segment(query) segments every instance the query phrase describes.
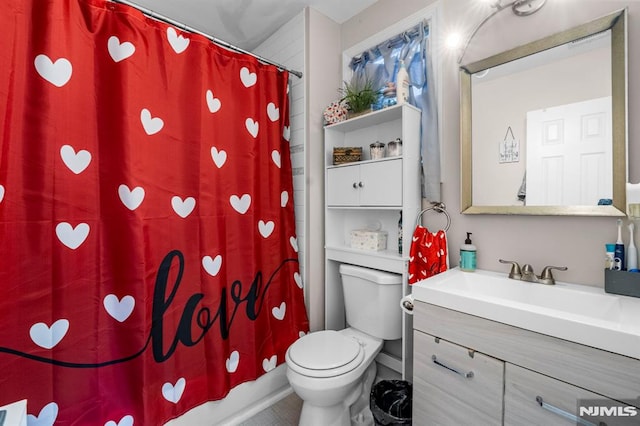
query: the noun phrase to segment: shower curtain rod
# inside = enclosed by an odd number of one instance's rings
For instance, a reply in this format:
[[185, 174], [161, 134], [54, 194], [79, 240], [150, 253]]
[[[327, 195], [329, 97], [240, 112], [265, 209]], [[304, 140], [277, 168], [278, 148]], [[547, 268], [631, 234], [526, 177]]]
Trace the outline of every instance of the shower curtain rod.
[[261, 56], [250, 52], [222, 40], [181, 23], [131, 2], [127, 0], [108, 0], [113, 2], [123, 4], [134, 8], [151, 18], [170, 24], [182, 30], [201, 35], [216, 44], [233, 51], [249, 55], [254, 57], [260, 61], [267, 64], [276, 66], [278, 69], [286, 71], [294, 75], [299, 78], [302, 78], [303, 73], [299, 71], [290, 69], [280, 64], [265, 58]]

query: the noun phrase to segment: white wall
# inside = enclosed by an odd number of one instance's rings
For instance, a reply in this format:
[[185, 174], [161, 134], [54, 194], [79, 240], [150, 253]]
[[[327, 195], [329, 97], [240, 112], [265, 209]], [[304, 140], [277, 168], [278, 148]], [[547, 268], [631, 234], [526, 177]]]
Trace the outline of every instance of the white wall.
[[[455, 53], [441, 50], [443, 95], [441, 115], [442, 123], [442, 158], [443, 199], [452, 217], [449, 239], [452, 265], [457, 265], [459, 248], [465, 237], [465, 232], [473, 232], [474, 242], [478, 248], [478, 268], [503, 272], [509, 270], [497, 260], [503, 258], [532, 264], [538, 273], [544, 265], [566, 265], [570, 270], [556, 273], [556, 279], [598, 286], [603, 286], [604, 244], [616, 240], [616, 218], [515, 216], [495, 215], [460, 215], [459, 79]], [[640, 39], [640, 2], [609, 0], [549, 0], [539, 12], [526, 18], [518, 17], [506, 10], [497, 15], [480, 30], [467, 51], [463, 63], [471, 62], [596, 18], [625, 7], [629, 8], [629, 175], [632, 182], [640, 181], [640, 147], [637, 141], [640, 136], [639, 123], [635, 118], [640, 111], [640, 91], [639, 84], [640, 52], [634, 42]], [[345, 49], [435, 1], [397, 0], [380, 0], [374, 5], [342, 25], [342, 44]], [[478, 8], [477, 0], [440, 0], [442, 37], [454, 30], [470, 31], [486, 14]]]
[[[603, 274], [604, 244], [616, 240], [616, 219], [592, 217], [554, 217], [487, 215], [474, 216], [457, 214], [460, 208], [459, 139], [459, 98], [457, 65], [451, 57], [444, 67], [445, 114], [444, 133], [445, 146], [444, 189], [445, 201], [450, 211], [454, 212], [452, 229], [449, 234], [451, 253], [457, 253], [467, 231], [474, 233], [474, 242], [478, 247], [478, 268], [507, 272], [505, 266], [498, 263], [499, 257], [532, 264], [538, 273], [545, 265], [566, 265], [570, 270], [556, 274], [557, 279], [603, 287]], [[636, 183], [639, 175], [637, 139], [638, 129], [633, 118], [638, 111], [639, 91], [635, 90], [639, 56], [633, 48], [633, 41], [638, 39], [638, 22], [634, 17], [640, 10], [640, 3], [608, 0], [558, 0], [549, 2], [536, 14], [525, 18], [516, 17], [508, 11], [503, 12], [485, 26], [473, 41], [463, 62], [470, 62], [594, 19], [629, 5], [629, 118], [629, 170], [631, 179]], [[447, 0], [444, 5], [444, 18], [447, 23], [455, 22], [460, 15], [469, 17], [472, 0]]]
[[308, 244], [309, 268], [308, 295], [307, 299], [311, 331], [324, 329], [324, 177], [324, 151], [323, 110], [332, 101], [336, 99], [341, 82], [340, 41], [340, 26], [333, 21], [312, 8], [307, 8], [306, 49], [307, 90], [306, 94], [307, 128], [307, 172]]

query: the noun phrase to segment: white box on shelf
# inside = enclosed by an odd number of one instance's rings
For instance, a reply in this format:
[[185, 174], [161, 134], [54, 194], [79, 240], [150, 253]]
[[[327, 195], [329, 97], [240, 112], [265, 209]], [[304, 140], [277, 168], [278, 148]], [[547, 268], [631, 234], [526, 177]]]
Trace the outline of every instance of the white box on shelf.
[[363, 229], [358, 230], [352, 230], [350, 237], [350, 247], [352, 248], [371, 251], [376, 251], [385, 250], [387, 246], [387, 231], [378, 231]]

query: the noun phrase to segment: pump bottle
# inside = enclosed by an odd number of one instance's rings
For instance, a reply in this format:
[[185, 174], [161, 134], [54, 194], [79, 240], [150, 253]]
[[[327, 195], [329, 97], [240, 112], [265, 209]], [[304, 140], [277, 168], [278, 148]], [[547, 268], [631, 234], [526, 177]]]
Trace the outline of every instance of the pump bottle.
[[464, 243], [460, 249], [460, 268], [462, 271], [471, 272], [475, 271], [476, 267], [476, 246], [472, 244], [470, 236], [473, 233], [467, 232], [467, 237]]

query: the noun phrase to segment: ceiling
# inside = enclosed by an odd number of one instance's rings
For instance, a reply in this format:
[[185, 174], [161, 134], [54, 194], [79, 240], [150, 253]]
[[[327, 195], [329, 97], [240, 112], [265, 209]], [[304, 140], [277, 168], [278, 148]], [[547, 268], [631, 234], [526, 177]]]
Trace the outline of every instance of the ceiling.
[[371, 5], [378, 0], [127, 0], [132, 3], [159, 14], [248, 51], [252, 50], [263, 42], [281, 26], [300, 13], [306, 6], [310, 6], [338, 23], [342, 23]]

